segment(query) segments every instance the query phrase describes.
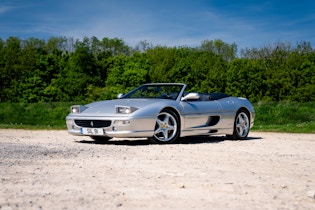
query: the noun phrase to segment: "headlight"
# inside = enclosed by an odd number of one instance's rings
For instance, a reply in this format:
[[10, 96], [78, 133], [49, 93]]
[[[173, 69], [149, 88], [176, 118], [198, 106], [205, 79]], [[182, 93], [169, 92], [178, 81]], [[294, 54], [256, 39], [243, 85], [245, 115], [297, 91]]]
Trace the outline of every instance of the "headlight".
[[88, 108], [88, 107], [81, 105], [75, 105], [70, 107], [70, 112], [73, 113], [80, 113], [84, 111], [84, 110]]
[[127, 106], [116, 106], [116, 113], [123, 114], [130, 114], [137, 110], [139, 108]]

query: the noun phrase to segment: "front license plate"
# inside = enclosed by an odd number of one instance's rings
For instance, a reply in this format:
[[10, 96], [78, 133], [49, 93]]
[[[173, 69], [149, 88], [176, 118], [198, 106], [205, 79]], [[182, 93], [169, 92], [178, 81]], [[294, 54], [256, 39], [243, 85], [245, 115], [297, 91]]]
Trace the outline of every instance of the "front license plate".
[[101, 128], [82, 128], [80, 129], [81, 133], [81, 134], [88, 135], [102, 135], [104, 134], [104, 130]]

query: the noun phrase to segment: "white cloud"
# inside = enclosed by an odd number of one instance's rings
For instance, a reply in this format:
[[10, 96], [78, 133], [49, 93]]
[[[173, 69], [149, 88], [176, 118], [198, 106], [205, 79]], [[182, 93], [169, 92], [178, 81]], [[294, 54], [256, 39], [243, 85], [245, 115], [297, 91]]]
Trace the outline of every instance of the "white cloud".
[[283, 16], [276, 15], [277, 7], [270, 15], [270, 8], [274, 8], [273, 2], [247, 5], [241, 2], [227, 3], [216, 2], [212, 4], [203, 2], [189, 3], [183, 2], [179, 4], [172, 1], [165, 3], [159, 1], [155, 2], [141, 1], [131, 1], [117, 2], [116, 0], [96, 1], [87, 2], [83, 0], [64, 1], [58, 0], [37, 1], [33, 0], [23, 1], [7, 0], [5, 5], [0, 6], [0, 15], [11, 18], [0, 18], [0, 25], [3, 36], [25, 36], [43, 38], [54, 36], [63, 36], [81, 39], [94, 36], [100, 39], [105, 37], [123, 39], [129, 46], [134, 46], [140, 42], [145, 40], [155, 45], [178, 46], [199, 46], [203, 40], [220, 39], [228, 43], [236, 43], [239, 48], [260, 46], [266, 43], [271, 43], [281, 40], [293, 42], [303, 40], [314, 42], [314, 35], [312, 31], [314, 24], [314, 16], [310, 12], [306, 15], [300, 15], [299, 19], [288, 17], [294, 14], [287, 14]]
[[11, 9], [11, 7], [7, 6], [0, 6], [0, 14], [4, 14], [5, 13]]

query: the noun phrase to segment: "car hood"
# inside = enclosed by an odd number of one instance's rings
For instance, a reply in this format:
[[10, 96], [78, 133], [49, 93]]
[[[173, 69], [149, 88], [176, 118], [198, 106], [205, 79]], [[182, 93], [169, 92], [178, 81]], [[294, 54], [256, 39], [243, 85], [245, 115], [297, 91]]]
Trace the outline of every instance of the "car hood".
[[[116, 113], [116, 107], [119, 106], [131, 106], [140, 109], [147, 106], [165, 101], [165, 99], [117, 99], [113, 100], [109, 100], [96, 102], [85, 105], [87, 107], [89, 107], [79, 114], [84, 115], [90, 115], [88, 116], [95, 115], [115, 115]], [[172, 100], [167, 100], [170, 101]]]

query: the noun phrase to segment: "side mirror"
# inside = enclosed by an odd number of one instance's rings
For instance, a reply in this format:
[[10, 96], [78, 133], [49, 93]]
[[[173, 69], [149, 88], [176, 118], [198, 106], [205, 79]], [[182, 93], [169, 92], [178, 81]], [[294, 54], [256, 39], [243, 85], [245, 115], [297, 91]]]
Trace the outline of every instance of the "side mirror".
[[117, 96], [118, 99], [122, 98], [123, 96], [122, 92], [121, 94], [120, 92]]
[[197, 93], [190, 93], [185, 96], [181, 98], [181, 101], [194, 100], [196, 100], [200, 98], [200, 95]]

